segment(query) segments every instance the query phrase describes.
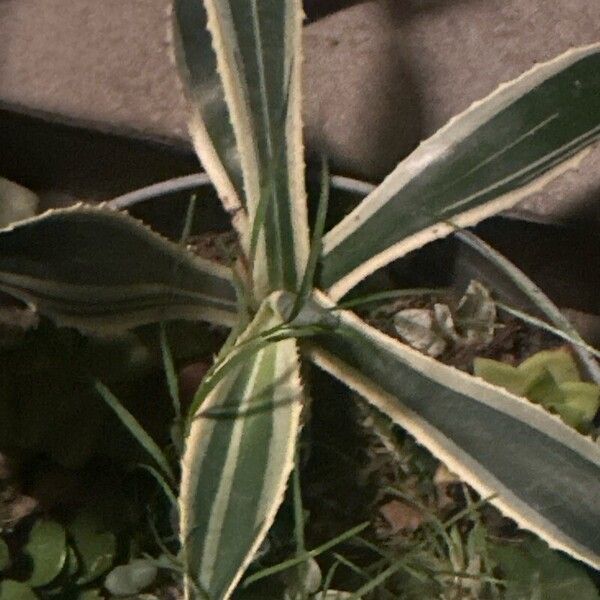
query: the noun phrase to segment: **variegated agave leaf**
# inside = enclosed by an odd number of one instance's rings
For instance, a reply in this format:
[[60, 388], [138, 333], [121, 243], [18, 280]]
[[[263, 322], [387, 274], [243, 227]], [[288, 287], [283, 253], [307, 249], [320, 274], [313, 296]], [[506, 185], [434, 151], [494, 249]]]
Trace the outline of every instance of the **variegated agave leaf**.
[[[176, 6], [177, 24], [180, 34], [182, 53], [195, 99], [195, 111], [202, 114], [205, 129], [215, 144], [231, 149], [229, 123], [224, 122], [227, 110], [233, 129], [244, 181], [244, 203], [249, 215], [250, 227], [243, 239], [243, 246], [252, 254], [257, 250], [257, 259], [254, 263], [254, 279], [259, 297], [264, 297], [271, 290], [284, 289], [295, 290], [302, 276], [308, 255], [308, 237], [301, 128], [300, 83], [300, 49], [302, 13], [300, 0], [256, 0], [249, 2], [233, 2], [229, 0], [205, 0], [203, 9], [199, 0], [178, 0]], [[206, 49], [208, 42], [206, 34], [197, 31], [205, 19], [211, 35], [213, 51]], [[196, 144], [209, 174], [213, 160], [204, 160], [206, 144], [202, 141]], [[222, 163], [227, 152], [218, 150]], [[215, 60], [221, 84], [215, 78]], [[200, 93], [203, 85], [209, 93]], [[224, 187], [220, 194], [228, 198]]]
[[[412, 435], [479, 492], [520, 525], [536, 533], [553, 547], [563, 550], [595, 567], [600, 569], [600, 536], [597, 529], [600, 516], [600, 447], [539, 407], [456, 369], [443, 365], [369, 326], [353, 314], [345, 311], [334, 311], [338, 318], [337, 331], [318, 336], [310, 351], [313, 361], [358, 392]], [[330, 316], [335, 305], [324, 295], [318, 293], [312, 319], [323, 319], [323, 309]]]
[[42, 215], [15, 224], [0, 231], [0, 290], [14, 296], [60, 324], [87, 330], [114, 332], [146, 323], [172, 319], [198, 319], [229, 325], [236, 322], [236, 294], [229, 269], [192, 255], [186, 248], [171, 243], [125, 214], [107, 208], [79, 205], [71, 208], [49, 211]]
[[38, 204], [38, 198], [33, 192], [9, 180], [0, 177], [0, 228], [5, 227], [14, 222], [29, 218], [35, 215]]
[[180, 76], [189, 99], [189, 131], [196, 151], [217, 190], [225, 208], [233, 215], [233, 222], [243, 236], [248, 234], [244, 207], [243, 179], [239, 155], [222, 84], [217, 69], [217, 59], [211, 44], [211, 37], [208, 31], [206, 13], [202, 1], [194, 0], [175, 0], [173, 7], [173, 30], [174, 53]]
[[[302, 402], [302, 392], [296, 341], [289, 337], [280, 342], [265, 344], [244, 361], [230, 369], [209, 393], [194, 415], [182, 463], [183, 467], [180, 499], [181, 533], [187, 578], [187, 597], [193, 597], [194, 583], [207, 592], [209, 598], [228, 599], [265, 536], [282, 501], [288, 478], [292, 468]], [[227, 359], [232, 359], [245, 343], [259, 334], [283, 323], [268, 298]]]
[[351, 213], [323, 238], [321, 283], [333, 300], [338, 299], [370, 273], [412, 250], [453, 231], [453, 225], [468, 226], [510, 207], [561, 173], [577, 165], [584, 148], [600, 138], [600, 43], [585, 48], [575, 49], [547, 63], [537, 66], [514, 81], [500, 87], [496, 92], [453, 119], [409, 156]]

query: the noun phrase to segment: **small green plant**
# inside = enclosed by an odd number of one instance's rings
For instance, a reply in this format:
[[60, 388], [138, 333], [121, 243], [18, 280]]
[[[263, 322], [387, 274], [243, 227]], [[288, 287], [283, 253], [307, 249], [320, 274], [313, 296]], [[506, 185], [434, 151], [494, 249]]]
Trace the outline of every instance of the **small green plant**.
[[541, 351], [522, 362], [518, 368], [492, 359], [476, 358], [474, 362], [474, 374], [493, 384], [504, 388], [516, 395], [525, 397], [549, 410], [556, 412], [565, 423], [589, 434], [592, 427], [592, 422], [600, 407], [600, 385], [582, 381], [577, 365], [569, 351], [564, 348], [552, 351]]
[[[600, 137], [600, 44], [577, 49], [536, 67], [458, 116], [410, 155], [344, 219], [323, 236], [330, 180], [326, 168], [316, 217], [310, 234], [305, 188], [301, 114], [301, 4], [299, 0], [255, 0], [251, 2], [175, 0], [173, 23], [175, 54], [190, 100], [190, 132], [199, 156], [239, 236], [240, 253], [231, 267], [214, 264], [159, 236], [125, 214], [107, 207], [76, 206], [12, 224], [0, 232], [0, 288], [62, 325], [107, 333], [171, 319], [203, 320], [231, 327], [231, 335], [199, 388], [180, 429], [184, 447], [179, 494], [180, 532], [187, 598], [230, 598], [273, 522], [292, 470], [308, 387], [302, 384], [301, 363], [311, 361], [342, 381], [411, 434], [498, 508], [551, 544], [596, 568], [600, 567], [600, 538], [594, 533], [600, 514], [600, 448], [537, 406], [502, 389], [448, 367], [375, 330], [343, 306], [342, 298], [371, 273], [424, 244], [510, 207], [566, 169], [576, 166], [585, 148]], [[177, 477], [155, 443], [114, 403], [109, 389], [99, 383], [97, 388], [163, 468], [165, 490], [176, 486]]]

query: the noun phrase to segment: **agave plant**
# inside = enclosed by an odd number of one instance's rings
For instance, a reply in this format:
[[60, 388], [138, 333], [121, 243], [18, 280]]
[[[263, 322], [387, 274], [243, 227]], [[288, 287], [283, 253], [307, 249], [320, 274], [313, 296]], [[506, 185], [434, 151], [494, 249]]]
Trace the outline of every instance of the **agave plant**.
[[311, 233], [307, 214], [301, 116], [301, 0], [204, 0], [175, 0], [173, 15], [175, 57], [190, 103], [190, 132], [196, 151], [239, 236], [240, 254], [231, 269], [195, 256], [183, 246], [167, 241], [124, 213], [108, 207], [74, 206], [15, 223], [0, 232], [0, 289], [24, 301], [62, 325], [88, 330], [112, 331], [172, 319], [201, 319], [233, 328], [231, 335], [197, 392], [186, 423], [179, 502], [187, 597], [229, 598], [273, 522], [292, 470], [307, 392], [302, 380], [302, 361], [311, 361], [337, 378], [410, 433], [505, 514], [549, 544], [600, 569], [600, 447], [536, 405], [495, 386], [433, 360], [368, 325], [339, 301], [365, 277], [412, 250], [510, 207], [580, 161], [588, 146], [600, 138], [600, 44], [575, 49], [520, 76], [455, 118], [413, 152], [343, 220], [323, 236], [326, 207], [326, 185]]

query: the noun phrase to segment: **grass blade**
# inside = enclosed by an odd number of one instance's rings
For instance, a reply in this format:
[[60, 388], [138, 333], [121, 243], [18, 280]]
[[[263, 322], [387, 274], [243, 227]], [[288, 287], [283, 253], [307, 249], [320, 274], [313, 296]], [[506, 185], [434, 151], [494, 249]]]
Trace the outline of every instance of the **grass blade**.
[[502, 310], [518, 318], [524, 322], [544, 330], [562, 339], [579, 348], [583, 349], [588, 353], [600, 359], [600, 351], [591, 346], [582, 340], [579, 336], [575, 337], [571, 334], [566, 332], [524, 312], [509, 306], [503, 303], [497, 302], [497, 306]]
[[310, 558], [315, 558], [342, 543], [351, 539], [369, 527], [370, 523], [363, 523], [352, 528], [323, 544], [311, 550], [307, 551], [305, 555], [299, 556], [270, 567], [261, 570], [253, 574], [244, 580], [243, 589], [257, 581], [297, 566], [303, 562]]
[[129, 430], [132, 435], [171, 481], [175, 481], [174, 473], [167, 459], [162, 451], [134, 417], [104, 384], [96, 380], [94, 386], [97, 392], [117, 416], [123, 425]]
[[292, 312], [289, 318], [290, 321], [295, 318], [308, 299], [314, 286], [314, 282], [316, 270], [322, 249], [322, 238], [324, 232], [329, 200], [329, 194], [330, 190], [329, 183], [330, 179], [329, 166], [327, 160], [323, 157], [321, 165], [321, 189], [310, 247], [310, 251], [306, 267]]

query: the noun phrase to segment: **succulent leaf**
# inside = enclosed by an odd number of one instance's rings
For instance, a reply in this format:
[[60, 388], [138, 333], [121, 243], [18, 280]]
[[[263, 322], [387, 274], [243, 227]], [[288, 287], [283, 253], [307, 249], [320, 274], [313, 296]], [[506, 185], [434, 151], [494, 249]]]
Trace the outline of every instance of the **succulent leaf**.
[[490, 359], [478, 358], [474, 359], [474, 374], [513, 393], [523, 396], [557, 413], [569, 425], [585, 432], [589, 431], [593, 420], [600, 407], [600, 385], [581, 381], [577, 366], [571, 354], [565, 348], [551, 351], [541, 351], [528, 358], [517, 367]]
[[147, 323], [170, 319], [196, 319], [231, 325], [236, 322], [236, 292], [229, 269], [195, 256], [184, 248], [164, 239], [125, 214], [107, 208], [78, 205], [67, 209], [55, 210], [0, 230], [0, 290], [17, 297], [61, 325], [73, 326], [87, 331], [114, 332]]
[[464, 227], [509, 208], [566, 170], [574, 168], [581, 158], [583, 149], [600, 138], [600, 44], [574, 49], [547, 63], [539, 65], [472, 106], [423, 143], [390, 174], [363, 202], [323, 238], [321, 286], [329, 290], [330, 298], [337, 300], [369, 274], [401, 256], [453, 231], [455, 226]]
[[[249, 225], [241, 238], [246, 251], [252, 253], [249, 245], [255, 229], [260, 232], [258, 249], [253, 261], [253, 276], [258, 297], [263, 298], [271, 291], [281, 289], [296, 290], [301, 280], [308, 256], [308, 231], [304, 182], [300, 85], [302, 8], [299, 0], [267, 0], [248, 2], [233, 2], [229, 0], [205, 0], [204, 7], [192, 0], [178, 0], [176, 7], [176, 27], [180, 32], [182, 61], [186, 64], [192, 94], [197, 96], [193, 115], [203, 114], [204, 127], [216, 148], [225, 145], [231, 150], [231, 130], [224, 117], [227, 111], [235, 137], [242, 172], [245, 202], [232, 203], [233, 210], [244, 204], [248, 213]], [[203, 132], [201, 142], [196, 145], [209, 173], [214, 160], [210, 155]], [[208, 47], [207, 34], [197, 32], [205, 21], [211, 34], [212, 50]], [[199, 128], [200, 118], [193, 118], [193, 127]], [[221, 82], [215, 78], [215, 66]], [[221, 174], [215, 182], [218, 190]], [[228, 153], [219, 151], [221, 158]]]

